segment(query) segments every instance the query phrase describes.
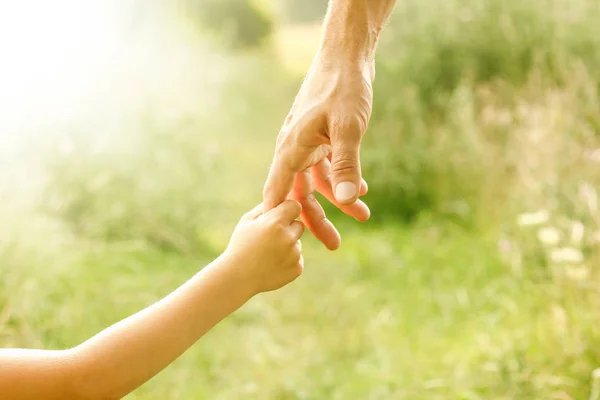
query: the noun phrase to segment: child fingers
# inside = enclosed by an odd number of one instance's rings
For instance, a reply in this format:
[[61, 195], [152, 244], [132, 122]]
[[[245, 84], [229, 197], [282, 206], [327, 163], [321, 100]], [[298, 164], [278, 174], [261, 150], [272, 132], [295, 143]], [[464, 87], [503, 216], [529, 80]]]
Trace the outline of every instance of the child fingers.
[[243, 219], [247, 221], [251, 221], [257, 218], [261, 215], [263, 214], [264, 207], [262, 203], [261, 203], [245, 214], [244, 213]]
[[305, 227], [303, 223], [295, 220], [291, 224], [289, 228], [289, 229], [293, 243], [297, 243], [302, 236], [305, 230]]
[[304, 260], [302, 255], [301, 254], [296, 268], [296, 269], [298, 276], [301, 275], [304, 269], [305, 263], [304, 265]]
[[286, 200], [274, 209], [268, 212], [271, 215], [277, 219], [287, 224], [289, 224], [293, 221], [299, 217], [302, 210], [300, 203], [294, 200]]

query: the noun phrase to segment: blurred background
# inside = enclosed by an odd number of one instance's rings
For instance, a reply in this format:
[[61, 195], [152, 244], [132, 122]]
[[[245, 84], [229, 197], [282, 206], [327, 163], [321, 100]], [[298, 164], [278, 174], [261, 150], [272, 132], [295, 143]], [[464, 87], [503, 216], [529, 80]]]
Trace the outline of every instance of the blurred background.
[[[600, 3], [594, 0], [400, 0], [378, 47], [374, 114], [362, 149], [363, 171], [371, 189], [366, 199], [374, 215], [368, 224], [356, 223], [329, 206], [326, 211], [342, 232], [342, 249], [331, 254], [307, 234], [304, 239], [306, 270], [300, 280], [278, 292], [259, 296], [215, 329], [175, 363], [127, 399], [599, 399], [600, 387], [600, 215], [597, 192], [600, 176]], [[276, 136], [318, 44], [326, 0], [53, 0], [0, 2], [0, 347], [65, 348], [76, 345], [105, 327], [155, 301], [185, 281], [224, 249], [240, 214], [259, 203]]]

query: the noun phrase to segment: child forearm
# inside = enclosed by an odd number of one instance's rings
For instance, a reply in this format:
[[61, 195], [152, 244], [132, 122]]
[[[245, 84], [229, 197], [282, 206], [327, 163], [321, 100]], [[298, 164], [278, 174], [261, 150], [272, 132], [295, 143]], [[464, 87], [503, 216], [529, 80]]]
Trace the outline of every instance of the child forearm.
[[74, 362], [74, 358], [70, 351], [58, 351], [11, 349], [0, 349], [0, 398], [19, 400], [36, 400], [40, 399], [51, 400], [78, 399], [72, 384], [72, 374]]
[[56, 351], [12, 349], [0, 350], [0, 393], [11, 400], [120, 399], [166, 367], [216, 324], [244, 304], [255, 293], [249, 283], [227, 273], [233, 260], [221, 257], [204, 269], [167, 297], [149, 307], [106, 329], [82, 344], [70, 350]]
[[76, 377], [76, 391], [80, 393], [92, 394], [91, 398], [106, 399], [116, 399], [124, 396], [158, 373], [179, 356], [217, 323], [244, 304], [253, 294], [247, 283], [226, 275], [230, 261], [224, 258], [220, 258], [195, 276], [177, 290], [159, 302], [108, 328], [73, 350], [75, 362], [80, 363], [76, 369], [80, 371]]
[[0, 399], [23, 400], [96, 400], [119, 399], [138, 387], [170, 364], [217, 323], [240, 307], [255, 294], [280, 288], [298, 277], [303, 267], [300, 249], [298, 242], [304, 229], [303, 225], [295, 219], [300, 215], [300, 205], [292, 201], [287, 201], [264, 215], [260, 206], [256, 208], [241, 219], [224, 254], [164, 299], [107, 329], [75, 348], [63, 351], [25, 350], [17, 349], [0, 350]]

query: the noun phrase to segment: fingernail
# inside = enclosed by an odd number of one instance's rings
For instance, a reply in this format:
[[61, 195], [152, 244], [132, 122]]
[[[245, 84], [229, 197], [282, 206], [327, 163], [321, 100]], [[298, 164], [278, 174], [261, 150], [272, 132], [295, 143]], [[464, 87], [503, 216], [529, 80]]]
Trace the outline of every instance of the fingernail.
[[335, 196], [337, 201], [342, 202], [346, 202], [352, 199], [357, 196], [357, 188], [355, 184], [351, 182], [341, 182], [336, 186], [335, 191]]

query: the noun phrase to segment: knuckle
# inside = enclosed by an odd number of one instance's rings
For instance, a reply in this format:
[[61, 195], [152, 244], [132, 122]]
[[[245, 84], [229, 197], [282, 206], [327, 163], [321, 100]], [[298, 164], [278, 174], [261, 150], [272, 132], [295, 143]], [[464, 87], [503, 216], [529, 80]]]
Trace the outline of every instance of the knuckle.
[[280, 225], [277, 220], [278, 219], [270, 218], [266, 218], [263, 223], [264, 225], [264, 229], [271, 234], [275, 235], [280, 233], [281, 226]]
[[305, 208], [314, 208], [319, 205], [317, 198], [315, 196], [314, 192], [309, 192], [311, 193], [306, 194], [302, 200], [303, 205], [304, 203]]
[[296, 235], [292, 232], [287, 232], [285, 236], [286, 240], [286, 244], [291, 245], [293, 245], [297, 240]]
[[350, 155], [342, 153], [337, 155], [337, 156], [332, 163], [331, 168], [331, 174], [348, 173], [354, 173], [358, 172], [359, 166], [358, 160], [354, 157], [351, 157]]
[[345, 139], [350, 139], [353, 141], [360, 141], [367, 127], [368, 121], [368, 113], [363, 110], [356, 110], [358, 112], [336, 117], [331, 119], [331, 124], [332, 138], [336, 139], [342, 137]]
[[300, 166], [302, 163], [304, 156], [298, 149], [299, 148], [288, 141], [284, 141], [277, 146], [271, 169], [271, 173], [277, 175], [295, 173], [301, 170]]
[[300, 203], [296, 200], [291, 199], [287, 201], [290, 203], [291, 210], [294, 214], [298, 215], [301, 213], [302, 207]]
[[284, 120], [284, 126], [285, 126], [289, 125], [292, 121], [294, 117], [294, 107], [292, 107], [292, 109], [289, 114], [288, 114]]
[[285, 227], [284, 225], [279, 218], [272, 218], [270, 222], [270, 226], [273, 231], [278, 234], [285, 234]]

